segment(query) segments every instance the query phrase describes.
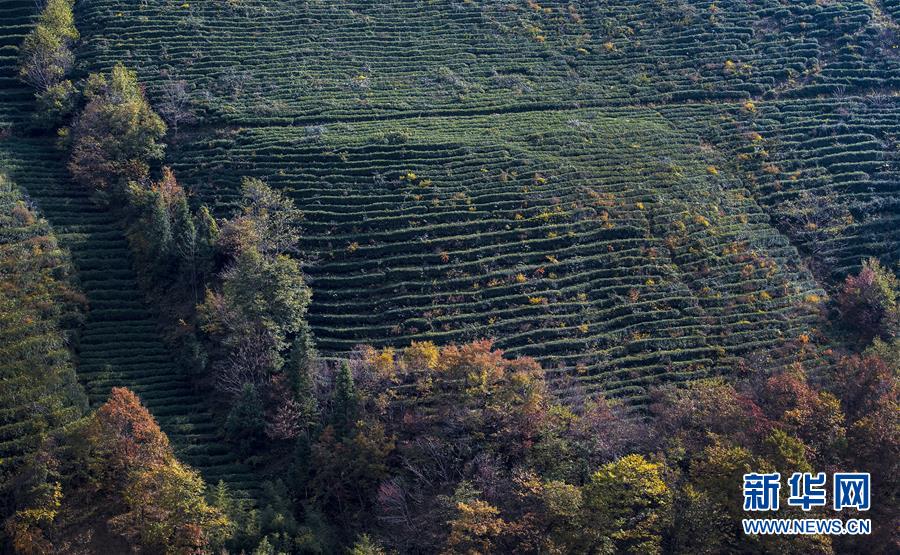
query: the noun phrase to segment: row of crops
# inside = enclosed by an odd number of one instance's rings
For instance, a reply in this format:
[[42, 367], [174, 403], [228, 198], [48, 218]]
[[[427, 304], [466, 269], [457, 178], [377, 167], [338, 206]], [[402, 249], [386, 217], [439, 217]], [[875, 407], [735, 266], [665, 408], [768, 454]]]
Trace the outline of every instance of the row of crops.
[[692, 136], [678, 132], [652, 110], [583, 110], [333, 124], [316, 128], [274, 127], [221, 132], [214, 137], [201, 136], [180, 148], [172, 161], [180, 180], [227, 215], [243, 175], [257, 176], [288, 192], [305, 214], [303, 252], [314, 296], [309, 317], [323, 352], [344, 353], [360, 342], [386, 345], [426, 339], [442, 343], [492, 336], [511, 354], [536, 356], [554, 375], [564, 395], [592, 389], [641, 401], [649, 384], [707, 375], [733, 364], [734, 358], [810, 333], [821, 292], [798, 262], [797, 254], [739, 181], [717, 167], [721, 163]]
[[27, 454], [37, 449], [46, 433], [58, 429], [79, 417], [86, 407], [86, 399], [76, 379], [69, 348], [73, 330], [81, 318], [81, 300], [71, 283], [71, 261], [67, 253], [60, 248], [47, 223], [3, 172], [6, 168], [0, 163], [0, 380], [4, 386], [0, 390], [0, 487], [6, 487], [6, 480]]
[[9, 133], [13, 125], [21, 123], [31, 114], [34, 101], [33, 93], [21, 85], [17, 78], [17, 70], [19, 46], [31, 28], [35, 12], [35, 3], [31, 0], [1, 0], [0, 5], [0, 134]]
[[97, 0], [78, 4], [78, 18], [85, 42], [79, 53], [86, 70], [107, 69], [119, 60], [137, 68], [155, 100], [165, 99], [174, 81], [187, 80], [194, 102], [209, 121], [250, 125], [283, 124], [424, 114], [483, 113], [597, 105], [736, 100], [763, 97], [813, 97], [838, 91], [856, 94], [895, 88], [900, 82], [900, 52], [891, 2], [843, 1], [722, 0], [712, 1], [490, 0], [283, 1], [241, 0], [222, 2], [217, 0], [142, 2]]
[[[114, 216], [92, 203], [87, 194], [68, 179], [67, 172], [51, 139], [26, 140], [15, 136], [33, 112], [34, 94], [17, 79], [18, 48], [33, 22], [35, 3], [29, 0], [5, 0], [0, 3], [0, 156], [2, 167], [28, 195], [27, 205], [37, 207], [50, 223], [40, 219], [26, 225], [7, 213], [7, 208], [19, 210], [20, 194], [5, 181], [0, 186], [3, 275], [3, 321], [0, 343], [3, 347], [2, 375], [5, 385], [0, 406], [0, 458], [5, 466], [13, 465], [47, 430], [75, 417], [84, 406], [102, 403], [113, 386], [124, 386], [136, 391], [174, 443], [180, 457], [200, 469], [209, 483], [224, 480], [239, 492], [258, 488], [246, 467], [237, 463], [222, 441], [209, 409], [187, 378], [180, 374], [158, 335], [155, 317], [147, 308], [136, 281], [126, 239]], [[68, 259], [61, 255], [48, 225], [72, 256], [88, 317], [64, 336], [59, 331], [60, 322], [74, 327], [74, 316], [62, 310], [65, 299], [48, 297], [49, 284], [68, 275]], [[78, 386], [69, 353], [76, 349], [75, 368], [84, 390]]]
[[[76, 18], [84, 39], [77, 53], [81, 72], [107, 69], [119, 60], [137, 69], [156, 106], [180, 105], [178, 81], [184, 80], [201, 127], [181, 134], [168, 152], [180, 179], [224, 215], [234, 203], [241, 175], [255, 175], [289, 192], [305, 212], [304, 261], [315, 293], [310, 318], [325, 353], [344, 353], [358, 342], [399, 345], [425, 337], [442, 343], [491, 336], [512, 353], [535, 355], [553, 372], [564, 395], [594, 389], [640, 401], [651, 384], [700, 376], [733, 367], [736, 357], [762, 352], [789, 339], [814, 337], [816, 313], [824, 298], [792, 245], [816, 254], [838, 278], [870, 253], [892, 261], [895, 170], [890, 153], [899, 61], [892, 2], [594, 1], [256, 1], [141, 2], [97, 0], [78, 4]], [[861, 107], [858, 94], [879, 102]]]
[[[235, 490], [251, 490], [258, 487], [247, 467], [239, 463], [223, 442], [206, 401], [176, 366], [158, 333], [155, 315], [147, 308], [132, 268], [129, 246], [114, 215], [91, 201], [87, 193], [67, 178], [67, 170], [59, 161], [60, 153], [47, 140], [14, 138], [0, 143], [0, 159], [9, 172], [43, 211], [60, 240], [71, 251], [81, 288], [86, 298], [87, 316], [77, 339], [77, 372], [92, 405], [103, 403], [112, 387], [125, 386], [137, 393], [171, 439], [179, 457], [200, 470], [208, 483], [223, 480]], [[4, 395], [19, 395], [17, 388], [4, 387]]]
[[837, 281], [850, 272], [857, 270], [862, 259], [874, 255], [891, 268], [900, 261], [900, 200], [896, 189], [900, 179], [900, 104], [896, 97], [834, 98], [823, 101], [800, 101], [756, 104], [752, 112], [740, 107], [672, 106], [661, 111], [672, 121], [684, 127], [690, 126], [726, 153], [732, 167], [745, 175], [755, 197], [802, 250], [822, 267], [824, 277]]

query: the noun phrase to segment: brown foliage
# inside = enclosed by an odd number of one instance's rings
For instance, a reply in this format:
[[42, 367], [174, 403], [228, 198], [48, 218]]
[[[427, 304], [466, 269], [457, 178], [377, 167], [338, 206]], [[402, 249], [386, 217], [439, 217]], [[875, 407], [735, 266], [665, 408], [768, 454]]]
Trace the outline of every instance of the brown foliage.
[[130, 472], [147, 469], [167, 462], [173, 455], [168, 439], [151, 415], [133, 392], [125, 388], [113, 388], [107, 401], [95, 412], [88, 434], [88, 439], [94, 448], [98, 474], [105, 480], [110, 478], [111, 482], [103, 482], [107, 487], [115, 488], [126, 480]]

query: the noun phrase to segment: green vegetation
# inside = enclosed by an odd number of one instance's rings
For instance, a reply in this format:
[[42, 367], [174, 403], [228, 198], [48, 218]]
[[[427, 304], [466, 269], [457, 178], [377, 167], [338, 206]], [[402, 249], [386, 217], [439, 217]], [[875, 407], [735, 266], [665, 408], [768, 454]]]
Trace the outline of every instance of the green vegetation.
[[896, 24], [879, 16], [881, 2], [846, 0], [831, 2], [765, 0], [751, 4], [738, 0], [707, 1], [627, 0], [612, 2], [558, 0], [493, 2], [444, 0], [411, 4], [400, 0], [291, 3], [256, 0], [176, 2], [136, 5], [125, 0], [97, 0], [79, 8], [79, 23], [85, 37], [83, 52], [95, 71], [122, 62], [134, 66], [152, 91], [162, 90], [170, 80], [184, 80], [204, 120], [248, 125], [299, 124], [426, 114], [492, 113], [590, 105], [615, 105], [696, 101], [743, 102], [765, 96], [809, 97], [840, 91], [850, 96], [897, 86]]
[[74, 25], [74, 17], [72, 11], [72, 0], [48, 0], [41, 13], [36, 25], [26, 37], [21, 48], [20, 75], [22, 79], [41, 93], [61, 84], [71, 69], [74, 62], [74, 56], [71, 50], [72, 43], [80, 37]]
[[0, 400], [0, 493], [8, 496], [11, 479], [24, 460], [38, 448], [47, 436], [80, 417], [87, 405], [85, 394], [77, 382], [69, 349], [75, 328], [83, 318], [84, 298], [73, 286], [71, 261], [68, 253], [61, 248], [46, 221], [38, 215], [6, 175], [0, 173], [0, 374], [4, 384]]
[[[3, 549], [15, 552], [275, 553], [892, 553], [897, 549], [900, 367], [897, 199], [900, 65], [898, 1], [587, 0], [279, 1], [249, 0], [170, 2], [0, 0], [0, 86], [0, 162], [29, 196], [0, 181], [0, 351], [13, 353], [6, 373], [26, 394], [5, 393], [0, 425]], [[868, 537], [745, 535], [740, 485], [745, 472], [855, 471], [872, 474], [874, 532]], [[832, 518], [834, 511], [783, 506], [779, 518]], [[31, 204], [36, 202], [72, 255], [72, 267]], [[67, 281], [75, 272], [83, 297]]]
[[109, 399], [90, 416], [53, 437], [30, 462], [29, 472], [24, 475], [15, 493], [16, 511], [6, 520], [4, 528], [16, 553], [51, 553], [76, 549], [91, 552], [125, 552], [133, 548], [156, 553], [192, 553], [220, 543], [230, 534], [233, 524], [220, 508], [209, 505], [205, 498], [205, 485], [198, 474], [175, 459], [167, 438], [135, 395], [127, 389], [113, 388]]
[[[602, 389], [609, 395], [645, 399], [647, 386], [663, 380], [680, 380], [723, 371], [739, 356], [812, 331], [818, 300], [825, 296], [800, 264], [796, 252], [745, 190], [724, 174], [712, 175], [707, 168], [723, 162], [702, 152], [685, 136], [651, 111], [590, 111], [511, 114], [486, 118], [448, 118], [345, 124], [310, 142], [302, 128], [266, 127], [189, 143], [177, 155], [172, 168], [203, 197], [228, 205], [238, 190], [238, 176], [249, 171], [290, 194], [303, 216], [300, 252], [318, 254], [318, 261], [307, 268], [316, 290], [309, 317], [322, 352], [337, 355], [364, 341], [378, 346], [428, 339], [443, 343], [493, 335], [509, 353], [532, 355], [551, 371], [575, 379], [561, 393], [577, 397], [582, 389]], [[385, 144], [383, 134], [413, 128], [404, 144]]]
[[900, 283], [890, 271], [883, 268], [875, 258], [865, 261], [859, 274], [855, 276], [848, 276], [838, 298], [839, 309], [844, 320], [858, 333], [865, 344], [869, 343], [875, 337], [891, 338], [897, 336], [900, 323], [900, 308], [897, 304], [896, 296], [900, 288]]
[[70, 249], [81, 287], [89, 307], [77, 344], [77, 374], [94, 406], [104, 402], [112, 387], [125, 386], [137, 393], [170, 438], [178, 457], [202, 472], [207, 482], [213, 484], [224, 479], [236, 496], [258, 488], [258, 482], [247, 466], [240, 464], [222, 441], [222, 436], [210, 407], [211, 402], [196, 390], [187, 372], [176, 363], [158, 328], [156, 314], [149, 309], [134, 267], [131, 249], [117, 216], [92, 202], [90, 194], [69, 178], [65, 165], [51, 141], [36, 139], [18, 139], [0, 144], [0, 158], [9, 172], [41, 207], [65, 246]]
[[165, 123], [149, 106], [138, 84], [136, 74], [121, 65], [115, 65], [108, 77], [102, 74], [91, 74], [83, 92], [87, 103], [75, 119], [70, 130], [66, 131], [67, 138], [71, 141], [71, 156], [69, 168], [75, 180], [86, 186], [104, 190], [127, 181], [145, 179], [149, 171], [148, 162], [162, 158], [164, 146], [158, 142], [166, 133]]

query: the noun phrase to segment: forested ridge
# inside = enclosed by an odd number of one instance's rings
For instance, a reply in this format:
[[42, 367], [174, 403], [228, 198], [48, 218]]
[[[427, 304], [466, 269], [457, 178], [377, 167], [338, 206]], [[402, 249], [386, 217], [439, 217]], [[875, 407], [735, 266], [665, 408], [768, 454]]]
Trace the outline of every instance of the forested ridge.
[[[890, 1], [479, 1], [293, 2], [250, 0], [136, 3], [119, 0], [0, 0], [0, 268], [3, 374], [0, 432], [3, 548], [12, 553], [890, 553], [900, 548], [898, 529], [900, 323], [897, 218], [900, 51], [900, 4]], [[741, 485], [746, 472], [871, 472], [872, 511], [838, 515], [825, 506], [804, 512], [783, 501], [781, 518], [871, 517], [874, 531], [868, 536], [755, 536], [743, 534]]]

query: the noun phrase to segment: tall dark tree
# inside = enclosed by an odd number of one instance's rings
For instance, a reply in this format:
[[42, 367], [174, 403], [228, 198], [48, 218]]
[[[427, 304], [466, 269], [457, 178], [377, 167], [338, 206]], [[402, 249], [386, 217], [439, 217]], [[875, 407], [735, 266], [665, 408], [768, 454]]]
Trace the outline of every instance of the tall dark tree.
[[349, 434], [354, 427], [358, 413], [359, 398], [350, 368], [346, 362], [342, 362], [336, 377], [332, 403], [332, 413], [331, 418], [336, 437], [340, 438]]

